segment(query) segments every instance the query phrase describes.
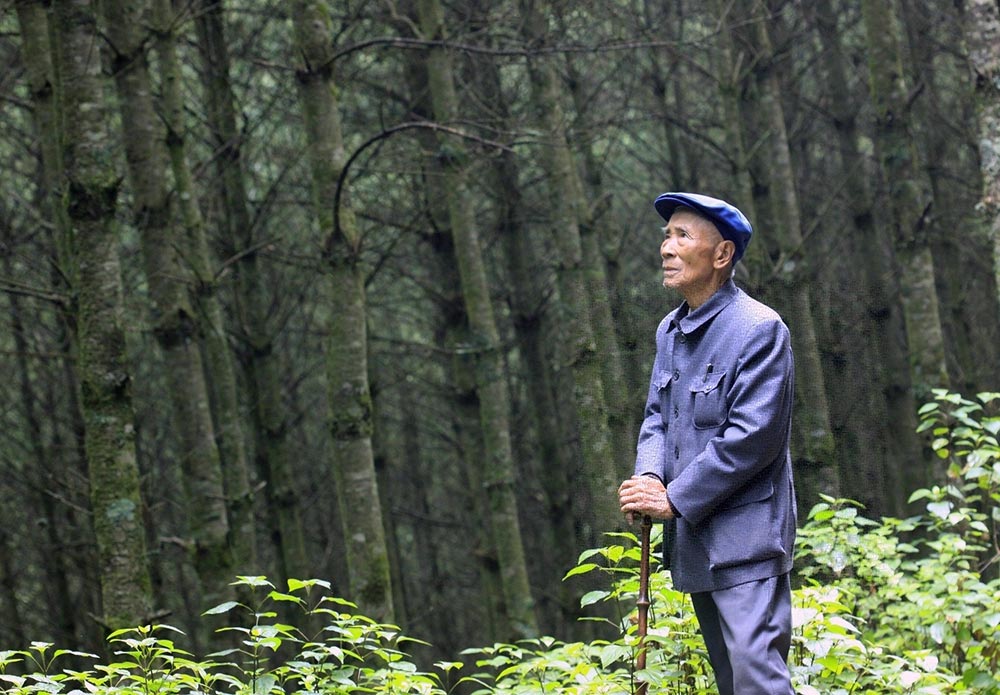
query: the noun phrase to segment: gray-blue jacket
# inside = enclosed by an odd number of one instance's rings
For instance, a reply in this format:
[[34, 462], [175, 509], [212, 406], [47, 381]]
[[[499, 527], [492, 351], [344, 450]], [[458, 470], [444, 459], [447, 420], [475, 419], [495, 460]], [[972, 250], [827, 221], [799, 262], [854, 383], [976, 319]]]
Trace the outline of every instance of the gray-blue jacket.
[[791, 569], [796, 523], [796, 509], [789, 446], [795, 371], [788, 329], [775, 311], [748, 296], [730, 280], [702, 305], [691, 312], [686, 302], [663, 319], [656, 332], [656, 355], [637, 449], [636, 474], [656, 474], [667, 484], [668, 496], [681, 518], [667, 523], [665, 557], [676, 589], [690, 593], [715, 590], [786, 573]]

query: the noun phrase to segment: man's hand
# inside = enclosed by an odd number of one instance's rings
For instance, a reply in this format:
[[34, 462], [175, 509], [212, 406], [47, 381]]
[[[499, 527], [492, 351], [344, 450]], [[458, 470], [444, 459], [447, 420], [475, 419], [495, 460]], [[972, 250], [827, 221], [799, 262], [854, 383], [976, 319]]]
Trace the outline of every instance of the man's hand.
[[674, 518], [673, 511], [667, 497], [666, 489], [660, 480], [651, 476], [633, 476], [622, 483], [619, 488], [619, 499], [621, 511], [625, 514], [630, 525], [637, 515], [647, 515], [655, 519], [669, 519]]

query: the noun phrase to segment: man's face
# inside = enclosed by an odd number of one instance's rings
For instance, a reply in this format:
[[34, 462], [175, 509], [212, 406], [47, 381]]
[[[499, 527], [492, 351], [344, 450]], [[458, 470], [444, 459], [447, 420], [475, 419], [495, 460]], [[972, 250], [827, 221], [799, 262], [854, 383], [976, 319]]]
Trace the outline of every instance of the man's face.
[[679, 207], [671, 216], [664, 230], [664, 237], [660, 247], [662, 262], [664, 287], [676, 289], [688, 300], [699, 299], [707, 290], [710, 295], [715, 288], [717, 248], [724, 240], [714, 224], [691, 210]]

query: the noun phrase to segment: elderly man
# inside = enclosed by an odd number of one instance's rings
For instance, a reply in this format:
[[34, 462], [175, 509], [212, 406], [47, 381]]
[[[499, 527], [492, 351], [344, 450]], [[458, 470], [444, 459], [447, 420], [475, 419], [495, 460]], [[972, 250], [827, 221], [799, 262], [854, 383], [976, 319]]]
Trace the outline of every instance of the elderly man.
[[656, 333], [656, 355], [638, 443], [635, 475], [619, 487], [620, 506], [631, 522], [639, 514], [665, 520], [665, 560], [677, 589], [690, 594], [721, 695], [792, 695], [786, 662], [791, 636], [790, 573], [796, 522], [795, 502], [789, 448], [793, 393], [793, 361], [788, 330], [777, 313], [737, 288], [732, 280], [734, 265], [742, 257], [753, 229], [740, 210], [721, 200], [693, 193], [666, 193], [655, 199], [655, 209], [666, 221], [660, 248], [664, 286], [678, 290], [685, 301], [661, 321]]

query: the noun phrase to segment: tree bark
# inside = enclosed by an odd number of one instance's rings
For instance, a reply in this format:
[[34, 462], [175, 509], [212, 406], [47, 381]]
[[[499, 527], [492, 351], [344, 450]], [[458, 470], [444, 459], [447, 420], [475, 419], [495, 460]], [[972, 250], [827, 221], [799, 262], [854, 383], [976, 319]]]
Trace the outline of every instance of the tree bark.
[[360, 236], [348, 205], [339, 207], [340, 220], [334, 220], [331, 203], [345, 158], [331, 60], [334, 39], [326, 5], [315, 0], [297, 0], [293, 5], [295, 47], [300, 61], [297, 72], [310, 155], [315, 209], [325, 239], [331, 295], [336, 303], [330, 316], [327, 370], [330, 432], [333, 439], [333, 462], [337, 483], [351, 593], [364, 613], [382, 622], [393, 622], [394, 616], [388, 553], [372, 449], [372, 402], [368, 379], [368, 354], [364, 287], [359, 260]]
[[[567, 370], [572, 378], [572, 399], [580, 442], [582, 478], [589, 495], [588, 504], [592, 524], [591, 541], [596, 543], [601, 532], [621, 526], [616, 490], [622, 479], [627, 476], [627, 462], [620, 460], [612, 446], [603, 364], [618, 352], [604, 344], [610, 355], [599, 353], [594, 325], [597, 283], [588, 284], [588, 275], [604, 262], [592, 234], [585, 250], [580, 221], [586, 216], [586, 205], [573, 154], [566, 139], [565, 115], [560, 103], [561, 95], [556, 75], [547, 57], [532, 57], [528, 62], [534, 112], [542, 134], [541, 159], [547, 177], [552, 236], [559, 254], [557, 274], [559, 295], [554, 307], [557, 322], [563, 335], [557, 350], [559, 369]], [[544, 46], [547, 31], [545, 7], [536, 0], [522, 0], [524, 40], [532, 47]], [[605, 278], [603, 301], [608, 302], [607, 286]]]
[[1000, 302], [1000, 8], [992, 0], [963, 0], [962, 7], [969, 64], [974, 76], [975, 102], [978, 127], [978, 146], [983, 180], [980, 213], [992, 239], [995, 282], [998, 289], [998, 302]]
[[781, 98], [781, 88], [774, 63], [775, 57], [766, 21], [767, 5], [761, 0], [756, 6], [763, 13], [755, 25], [758, 46], [764, 57], [764, 67], [757, 75], [765, 121], [769, 130], [767, 137], [771, 179], [771, 205], [775, 228], [767, 232], [775, 237], [785, 261], [783, 267], [777, 268], [779, 284], [787, 291], [785, 305], [795, 353], [796, 389], [795, 425], [792, 437], [793, 460], [796, 464], [796, 480], [805, 503], [817, 499], [819, 492], [839, 497], [840, 485], [824, 377], [813, 315], [808, 276], [802, 269], [810, 262], [805, 252], [801, 224], [801, 215]]
[[898, 19], [894, 6], [887, 0], [862, 0], [862, 11], [867, 41], [871, 96], [876, 118], [875, 144], [889, 196], [889, 209], [897, 254], [901, 264], [901, 285], [913, 385], [920, 397], [928, 397], [930, 388], [949, 386], [938, 299], [934, 282], [934, 259], [926, 236], [929, 213], [933, 202], [929, 181], [920, 166], [911, 133], [909, 86], [903, 70]]
[[200, 342], [210, 399], [226, 503], [233, 570], [239, 574], [259, 574], [250, 474], [232, 355], [226, 333], [226, 326], [204, 220], [200, 210], [187, 154], [187, 129], [184, 116], [183, 75], [176, 51], [177, 29], [183, 16], [174, 13], [169, 0], [154, 0], [155, 47], [159, 61], [162, 113], [165, 126], [166, 146], [173, 175], [175, 198], [179, 206], [185, 234], [179, 261], [191, 275], [190, 280], [194, 285], [191, 298], [195, 311], [190, 318], [194, 325], [193, 334]]
[[[446, 167], [441, 158], [431, 155], [421, 158], [422, 181], [425, 188], [419, 232], [422, 244], [430, 248], [428, 276], [435, 279], [435, 305], [442, 315], [435, 321], [433, 342], [446, 348], [438, 362], [447, 382], [443, 389], [447, 403], [447, 433], [458, 452], [459, 478], [466, 493], [459, 503], [464, 517], [478, 519], [464, 541], [471, 547], [479, 582], [479, 601], [484, 617], [474, 617], [487, 640], [500, 640], [510, 635], [500, 576], [500, 563], [494, 537], [488, 496], [484, 494], [482, 462], [486, 460], [476, 379], [476, 356], [467, 348], [471, 343], [469, 324], [463, 300], [452, 235], [448, 226], [449, 211]], [[411, 102], [410, 114], [414, 119], [433, 121], [433, 109], [430, 100], [426, 58], [421, 55], [406, 65], [406, 76]], [[407, 458], [418, 481], [412, 483], [417, 508], [423, 519], [435, 518], [435, 493], [440, 496], [439, 487], [426, 481], [437, 464], [425, 460], [428, 454], [417, 455], [418, 445]], [[431, 560], [432, 612], [435, 621], [450, 622], [446, 616], [448, 595], [441, 596], [447, 574], [446, 554]], [[422, 152], [433, 153], [438, 149], [438, 141], [433, 131], [420, 129], [415, 136]], [[435, 547], [425, 523], [416, 523], [414, 532], [419, 546]], [[403, 432], [411, 447], [419, 444], [418, 433], [408, 417]]]
[[[53, 224], [58, 267], [68, 272], [62, 277], [71, 277], [70, 226], [67, 208], [62, 201], [63, 165], [61, 147], [56, 71], [50, 37], [50, 24], [44, 4], [39, 0], [19, 0], [16, 4], [18, 20], [22, 42], [21, 47], [30, 87], [41, 156], [42, 207]], [[63, 528], [54, 501], [57, 495], [53, 489], [54, 482], [62, 473], [59, 462], [53, 461], [49, 464], [41, 421], [40, 400], [37, 396], [26, 357], [29, 348], [24, 333], [26, 324], [20, 298], [12, 293], [10, 300], [11, 326], [18, 362], [20, 397], [36, 462], [33, 467], [37, 474], [38, 506], [44, 517], [50, 521], [44, 525], [47, 558], [44, 563], [47, 591], [52, 597], [55, 610], [51, 620], [59, 629], [56, 642], [71, 643], [76, 637], [74, 597], [68, 585], [67, 559], [61, 534]], [[9, 255], [4, 254], [4, 272], [9, 277], [13, 277]], [[72, 383], [74, 390], [78, 387], [74, 378]]]
[[[636, 411], [630, 402], [619, 329], [615, 320], [622, 308], [620, 298], [622, 288], [614, 282], [613, 263], [619, 243], [617, 239], [618, 233], [611, 221], [611, 197], [605, 185], [601, 158], [595, 150], [595, 139], [590, 137], [575, 137], [567, 126], [565, 130], [566, 140], [579, 163], [575, 170], [583, 173], [577, 175], [581, 200], [575, 207], [581, 214], [579, 225], [586, 281], [589, 296], [596, 350], [599, 358], [615, 469], [619, 476], [631, 472], [638, 432], [638, 418], [631, 416]], [[588, 131], [591, 127], [585, 120], [589, 110], [588, 102], [592, 94], [586, 87], [590, 84], [575, 55], [566, 54], [566, 85], [572, 98], [577, 118], [585, 121], [576, 130]]]
[[[42, 554], [42, 568], [44, 580], [44, 593], [51, 597], [46, 606], [51, 611], [49, 621], [58, 631], [54, 636], [61, 643], [72, 643], [76, 638], [76, 626], [73, 606], [74, 594], [70, 589], [68, 579], [71, 574], [62, 534], [64, 527], [57, 509], [57, 501], [61, 496], [56, 481], [63, 475], [63, 459], [52, 456], [46, 445], [43, 423], [43, 403], [39, 397], [27, 360], [30, 347], [27, 340], [23, 309], [20, 297], [12, 293], [8, 298], [10, 305], [10, 324], [16, 355], [19, 402], [22, 408], [29, 450], [33, 460], [26, 466], [28, 475], [32, 478], [31, 487], [36, 513], [48, 522], [36, 526], [27, 542], [39, 544]], [[3, 253], [3, 265], [5, 276], [12, 277], [10, 256]], [[9, 579], [15, 582], [13, 573]]]
[[17, 599], [19, 583], [18, 568], [20, 564], [13, 559], [18, 556], [12, 535], [4, 525], [0, 530], [0, 592], [3, 596], [0, 600], [0, 615], [3, 619], [2, 623], [9, 631], [8, 637], [12, 645], [23, 645], [28, 644], [29, 639], [26, 632], [23, 612]]
[[176, 255], [185, 246], [172, 217], [169, 189], [166, 185], [169, 166], [164, 145], [165, 138], [154, 104], [139, 8], [130, 0], [103, 0], [102, 5], [111, 54], [111, 62], [117, 88], [123, 139], [152, 311], [153, 334], [164, 357], [173, 424], [178, 441], [187, 506], [188, 531], [193, 542], [194, 562], [207, 603], [213, 606], [232, 597], [233, 566], [228, 540], [229, 528], [221, 470], [201, 356], [196, 338], [197, 322], [189, 302], [186, 283], [190, 277]]
[[72, 229], [74, 254], [79, 269], [78, 286], [79, 368], [82, 387], [82, 408], [85, 420], [85, 447], [89, 470], [94, 527], [99, 553], [103, 623], [111, 628], [143, 624], [151, 614], [151, 591], [143, 530], [130, 389], [130, 374], [126, 364], [121, 279], [114, 220], [121, 178], [114, 164], [109, 110], [106, 105], [105, 82], [93, 48], [100, 44], [93, 8], [88, 0], [68, 0], [57, 3], [59, 42], [62, 56], [61, 73], [64, 77], [64, 112], [75, 116], [66, 120], [65, 170], [68, 211]]
[[[549, 548], [536, 572], [544, 576], [556, 576], [574, 565], [579, 549], [565, 540], [575, 537], [576, 522], [589, 523], [589, 513], [572, 507], [569, 472], [578, 468], [579, 448], [564, 441], [560, 429], [551, 369], [552, 359], [547, 347], [546, 335], [561, 328], [552, 325], [548, 311], [554, 280], [538, 253], [539, 241], [525, 211], [528, 203], [522, 195], [519, 159], [513, 152], [503, 152], [496, 158], [491, 184], [497, 193], [499, 209], [497, 235], [502, 241], [506, 266], [510, 278], [509, 289], [512, 320], [524, 365], [523, 378], [528, 396], [522, 403], [527, 412], [526, 420], [535, 426], [522, 439], [532, 453], [526, 465], [531, 467], [526, 477], [539, 480], [544, 494], [544, 511], [549, 522], [534, 547]], [[482, 81], [486, 110], [513, 132], [517, 128], [509, 109], [509, 95], [503, 91], [500, 71], [495, 61], [481, 60], [474, 67]], [[554, 616], [556, 625], [573, 626], [577, 623], [579, 602], [568, 582], [561, 582], [554, 602], [539, 596], [537, 614], [540, 621], [545, 621], [547, 608]]]
[[[863, 379], [864, 384], [880, 384], [876, 393], [866, 386], [854, 397], [846, 396], [854, 404], [859, 397], [869, 404], [865, 408], [850, 407], [850, 414], [861, 416], [855, 427], [857, 444], [851, 452], [841, 451], [841, 474], [845, 495], [865, 503], [872, 513], [902, 513], [901, 497], [909, 494], [900, 479], [901, 473], [922, 457], [916, 433], [917, 420], [906, 347], [906, 332], [897, 273], [891, 272], [895, 264], [892, 235], [885, 225], [876, 224], [873, 189], [859, 144], [860, 133], [857, 120], [858, 104], [849, 91], [849, 68], [837, 27], [837, 17], [830, 0], [817, 0], [815, 6], [817, 31], [822, 45], [821, 64], [830, 92], [829, 104], [836, 133], [841, 176], [845, 183], [844, 197], [854, 227], [849, 232], [852, 239], [865, 240], [864, 244], [851, 244], [851, 263], [860, 268], [863, 283], [861, 294], [864, 304], [865, 335], [880, 337], [859, 347], [861, 352], [871, 354], [860, 366], [868, 376]], [[857, 384], [858, 365], [848, 373], [841, 372], [839, 377], [844, 384]]]
[[253, 405], [251, 409], [258, 467], [264, 480], [271, 535], [279, 560], [278, 579], [303, 578], [310, 573], [288, 440], [289, 425], [282, 403], [279, 355], [274, 349], [274, 335], [267, 322], [270, 300], [260, 266], [259, 243], [252, 223], [241, 158], [242, 136], [237, 124], [230, 74], [230, 63], [224, 28], [224, 3], [220, 0], [197, 0], [195, 9], [199, 43], [204, 57], [205, 102], [224, 213], [224, 231], [228, 247], [238, 261], [233, 264], [238, 325], [249, 368], [248, 379]]
[[57, 72], [56, 47], [52, 45], [49, 21], [46, 8], [47, 3], [42, 0], [19, 0], [15, 3], [21, 36], [21, 48], [34, 108], [33, 114], [38, 130], [42, 164], [42, 181], [45, 189], [44, 200], [55, 230], [56, 257], [62, 278], [72, 283], [75, 276], [70, 248], [70, 224], [67, 209], [63, 202], [64, 191], [62, 176], [63, 166], [61, 146], [62, 139], [61, 114], [59, 107], [59, 83]]
[[[527, 572], [514, 491], [515, 474], [510, 435], [510, 399], [503, 356], [487, 282], [480, 243], [468, 195], [459, 166], [464, 159], [464, 144], [443, 138], [439, 141], [442, 154], [448, 153], [445, 183], [448, 194], [449, 218], [464, 302], [476, 355], [476, 381], [480, 410], [480, 418], [486, 455], [483, 467], [484, 486], [490, 501], [492, 527], [498, 555], [506, 608], [514, 635], [521, 637], [535, 636], [538, 631]], [[427, 51], [427, 67], [431, 98], [436, 119], [443, 123], [453, 122], [459, 115], [450, 58], [445, 48], [435, 47]], [[443, 9], [439, 0], [418, 0], [419, 27], [426, 40], [441, 40], [445, 38]]]

